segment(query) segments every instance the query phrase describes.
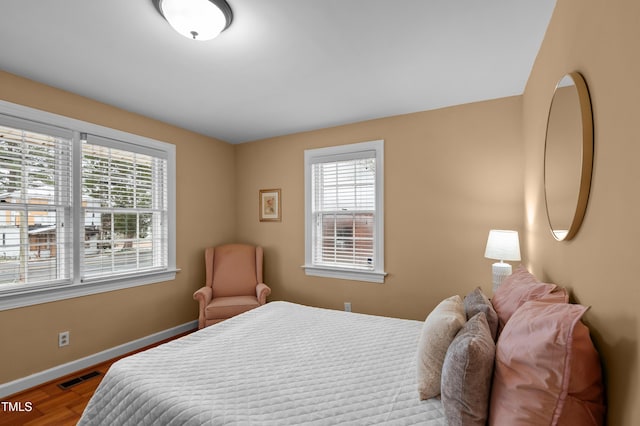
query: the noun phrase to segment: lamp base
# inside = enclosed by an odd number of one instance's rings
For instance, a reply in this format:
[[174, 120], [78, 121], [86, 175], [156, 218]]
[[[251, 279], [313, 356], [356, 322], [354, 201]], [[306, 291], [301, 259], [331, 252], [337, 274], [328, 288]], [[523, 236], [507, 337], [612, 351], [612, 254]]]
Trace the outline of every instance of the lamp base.
[[495, 293], [502, 283], [503, 280], [508, 276], [512, 274], [512, 266], [504, 262], [497, 262], [492, 265], [493, 287], [493, 293]]

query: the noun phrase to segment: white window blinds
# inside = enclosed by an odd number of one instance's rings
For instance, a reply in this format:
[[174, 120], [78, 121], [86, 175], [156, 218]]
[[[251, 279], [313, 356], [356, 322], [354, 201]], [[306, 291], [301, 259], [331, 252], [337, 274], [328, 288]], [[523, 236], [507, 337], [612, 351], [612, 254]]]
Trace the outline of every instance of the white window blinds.
[[309, 275], [376, 282], [384, 282], [384, 268], [383, 169], [383, 140], [324, 148], [305, 150], [305, 273]]
[[313, 218], [314, 228], [313, 263], [317, 265], [334, 266], [343, 266], [373, 270], [374, 266], [374, 224], [376, 216], [375, 191], [376, 180], [375, 169], [376, 165], [375, 152], [366, 152], [361, 154], [360, 158], [316, 163], [312, 165]]
[[6, 116], [0, 116], [0, 284], [4, 287], [15, 285], [27, 285], [65, 281], [70, 279], [72, 258], [71, 221], [72, 196], [70, 186], [72, 175], [72, 131]]
[[83, 278], [97, 277], [167, 268], [168, 237], [167, 160], [148, 149], [131, 150], [119, 149], [120, 144], [116, 141], [88, 134], [82, 145], [82, 216], [84, 220]]

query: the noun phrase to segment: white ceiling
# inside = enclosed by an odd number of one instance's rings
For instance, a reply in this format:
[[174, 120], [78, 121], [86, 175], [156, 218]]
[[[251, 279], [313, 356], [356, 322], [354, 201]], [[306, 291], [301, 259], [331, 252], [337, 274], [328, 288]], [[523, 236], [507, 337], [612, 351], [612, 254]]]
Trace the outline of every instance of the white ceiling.
[[376, 118], [522, 94], [554, 7], [556, 0], [228, 0], [234, 15], [233, 24], [216, 39], [205, 42], [192, 41], [177, 34], [157, 12], [151, 0], [2, 0], [0, 7], [0, 67], [6, 71], [232, 143], [237, 143]]

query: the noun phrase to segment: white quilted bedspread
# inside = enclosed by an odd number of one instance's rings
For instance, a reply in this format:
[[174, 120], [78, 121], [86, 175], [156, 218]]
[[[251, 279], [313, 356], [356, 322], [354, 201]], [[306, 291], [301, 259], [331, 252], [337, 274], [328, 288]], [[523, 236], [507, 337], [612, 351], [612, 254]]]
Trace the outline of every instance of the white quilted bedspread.
[[91, 400], [80, 421], [80, 425], [401, 425], [445, 425], [440, 399], [419, 401], [416, 382], [416, 360], [417, 344], [422, 326], [420, 322], [315, 308], [284, 302], [271, 302], [261, 307], [171, 342], [113, 363]]

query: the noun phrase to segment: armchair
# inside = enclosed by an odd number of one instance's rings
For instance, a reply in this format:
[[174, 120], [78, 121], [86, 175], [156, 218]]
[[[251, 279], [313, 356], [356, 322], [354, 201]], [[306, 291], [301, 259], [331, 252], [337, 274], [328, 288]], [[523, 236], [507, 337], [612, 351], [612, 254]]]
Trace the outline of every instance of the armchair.
[[193, 296], [199, 303], [199, 329], [206, 327], [267, 303], [265, 298], [271, 293], [271, 289], [263, 282], [263, 251], [262, 247], [243, 244], [229, 244], [220, 246], [207, 248], [205, 252], [205, 286], [196, 291]]

